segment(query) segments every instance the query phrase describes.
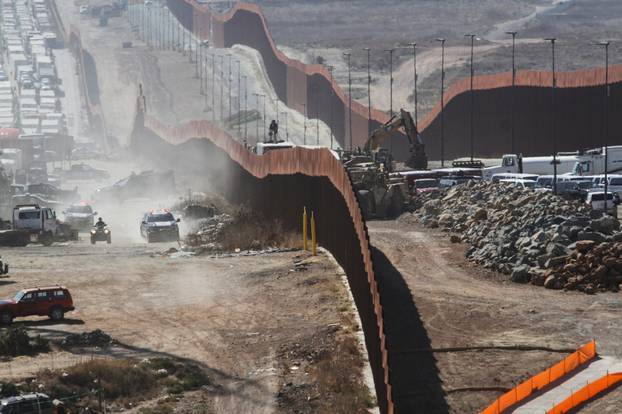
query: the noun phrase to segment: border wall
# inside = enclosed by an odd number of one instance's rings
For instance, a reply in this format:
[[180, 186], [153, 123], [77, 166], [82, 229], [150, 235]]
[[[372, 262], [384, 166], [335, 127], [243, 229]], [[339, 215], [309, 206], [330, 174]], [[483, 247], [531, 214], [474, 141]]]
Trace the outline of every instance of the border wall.
[[339, 161], [326, 149], [308, 149], [298, 148], [270, 152], [262, 156], [255, 155], [225, 132], [207, 121], [194, 121], [178, 127], [167, 127], [144, 112], [144, 96], [139, 101], [136, 122], [132, 136], [132, 146], [138, 153], [164, 165], [170, 159], [184, 159], [184, 164], [193, 168], [192, 173], [204, 176], [218, 192], [234, 203], [245, 203], [269, 217], [280, 219], [287, 228], [300, 228], [303, 208], [313, 212], [316, 218], [318, 243], [331, 252], [346, 273], [361, 321], [374, 381], [377, 401], [382, 413], [394, 414], [383, 313], [372, 257], [367, 229], [348, 175]]
[[[349, 138], [348, 105], [347, 93], [333, 81], [327, 69], [320, 65], [307, 65], [288, 57], [278, 49], [271, 35], [261, 9], [255, 4], [239, 2], [227, 13], [220, 14], [193, 0], [167, 0], [169, 7], [185, 27], [218, 47], [229, 47], [235, 44], [242, 44], [257, 49], [263, 58], [269, 78], [281, 100], [301, 113], [305, 103], [311, 118], [317, 117], [331, 126], [329, 107], [333, 108], [332, 126], [338, 142], [345, 147]], [[516, 151], [528, 155], [552, 153], [551, 123], [551, 72], [519, 71], [516, 77], [517, 90], [512, 89], [511, 72], [475, 77], [474, 115], [475, 155], [483, 157], [498, 156], [511, 151], [512, 98], [514, 102]], [[622, 106], [622, 64], [610, 68], [610, 130], [608, 143], [603, 142], [603, 120], [604, 68], [592, 69], [557, 74], [556, 122], [558, 151], [571, 151], [603, 145], [622, 144], [622, 117], [616, 116], [616, 109]], [[469, 78], [463, 78], [451, 85], [445, 92], [445, 160], [470, 155], [470, 118]], [[440, 159], [440, 101], [421, 121], [419, 126], [430, 159]], [[353, 101], [352, 110], [353, 146], [362, 146], [368, 136], [368, 110], [366, 106]], [[393, 139], [395, 159], [404, 160], [408, 157], [408, 145], [404, 136], [398, 134]], [[372, 130], [389, 119], [386, 113], [372, 109]]]

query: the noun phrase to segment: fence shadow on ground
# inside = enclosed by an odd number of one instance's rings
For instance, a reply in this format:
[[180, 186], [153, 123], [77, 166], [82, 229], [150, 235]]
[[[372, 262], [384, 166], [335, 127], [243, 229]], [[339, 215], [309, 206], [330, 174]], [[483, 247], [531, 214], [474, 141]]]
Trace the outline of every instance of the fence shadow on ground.
[[429, 414], [449, 414], [449, 407], [446, 401], [434, 354], [429, 352], [407, 352], [410, 350], [431, 348], [431, 342], [412, 297], [410, 290], [403, 277], [381, 250], [372, 246], [372, 254], [376, 276], [384, 313], [385, 332], [389, 354], [389, 368], [396, 414], [424, 413]]

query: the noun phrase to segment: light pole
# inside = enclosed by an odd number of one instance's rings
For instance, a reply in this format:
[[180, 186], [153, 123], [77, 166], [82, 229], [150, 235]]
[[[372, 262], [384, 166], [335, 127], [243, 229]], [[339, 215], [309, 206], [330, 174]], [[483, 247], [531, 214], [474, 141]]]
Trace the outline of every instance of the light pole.
[[306, 138], [307, 126], [306, 122], [307, 120], [307, 106], [305, 102], [303, 105], [303, 116], [304, 114], [303, 123], [303, 145], [306, 145]]
[[320, 91], [319, 84], [316, 90], [316, 144], [318, 147], [320, 143], [319, 139], [320, 133], [319, 135], [320, 125], [320, 112], [319, 114], [320, 108], [320, 103], [319, 105], [320, 97]]
[[224, 117], [224, 103], [223, 105], [224, 95], [224, 55], [220, 55], [221, 65], [220, 64], [221, 69], [220, 74], [220, 86], [221, 84], [220, 91], [220, 119], [222, 123], [222, 121]]
[[604, 153], [604, 162], [605, 166], [604, 171], [604, 204], [605, 214], [608, 214], [608, 123], [609, 89], [609, 83], [608, 79], [609, 75], [609, 52], [610, 41], [599, 41], [596, 46], [603, 46], [605, 51], [605, 74], [604, 97], [603, 131]]
[[445, 47], [445, 43], [446, 39], [442, 38], [437, 38], [436, 40], [441, 43], [441, 98], [440, 129], [441, 163], [441, 167], [444, 167], [444, 86], [445, 72], [444, 67]]
[[[389, 53], [390, 78], [389, 80], [390, 92], [390, 117], [393, 117], [393, 55], [394, 49], [387, 49], [384, 51]], [[392, 139], [391, 142], [392, 144]]]
[[[204, 79], [205, 86], [204, 89], [205, 102], [204, 103], [204, 112], [207, 112], [208, 104], [208, 81], [207, 56], [208, 54], [206, 50], [203, 57], [202, 68], [202, 79]], [[209, 48], [209, 41], [205, 40], [203, 43], [205, 49]], [[213, 88], [211, 92], [213, 96]], [[201, 85], [203, 86], [203, 82]]]
[[228, 89], [228, 94], [229, 114], [229, 121], [231, 120], [232, 114], [231, 90], [232, 76], [232, 56], [231, 54], [227, 54], [229, 64], [228, 65], [228, 83], [227, 81]]
[[331, 151], [333, 148], [334, 135], [333, 132], [333, 107], [334, 87], [333, 85], [334, 81], [333, 74], [334, 66], [328, 66], [329, 71], [330, 75], [330, 80], [331, 88], [329, 104], [330, 122], [329, 128], [330, 132], [330, 145]]
[[242, 76], [244, 83], [244, 114], [245, 118], [244, 127], [244, 140], [245, 146], [247, 145], [248, 135], [248, 124], [247, 120], [248, 106], [247, 82], [247, 76]]
[[509, 31], [505, 33], [512, 36], [512, 78], [511, 101], [511, 153], [516, 155], [515, 140], [515, 105], [516, 83], [516, 77], [515, 54], [515, 50], [517, 31]]
[[264, 96], [264, 95], [257, 93], [253, 93], [253, 94], [256, 98], [258, 117], [256, 123], [256, 145], [259, 141], [259, 122], [261, 118], [261, 114], [259, 110], [260, 106], [260, 97]]
[[348, 117], [349, 127], [349, 148], [351, 152], [353, 150], [352, 129], [352, 90], [351, 67], [351, 53], [342, 53], [347, 58], [348, 66], [348, 88], [349, 102], [348, 107], [349, 113]]
[[267, 96], [266, 95], [262, 95], [263, 107], [263, 139], [265, 143], [266, 141], [266, 100]]
[[551, 42], [552, 62], [552, 77], [551, 100], [551, 135], [553, 150], [553, 193], [557, 195], [557, 159], [556, 155], [557, 151], [556, 136], [555, 91], [556, 87], [555, 56], [555, 46], [556, 38], [547, 38], [543, 40]]
[[212, 61], [212, 84], [210, 90], [211, 90], [212, 100], [212, 121], [215, 122], [215, 97], [216, 93], [215, 88], [215, 66], [216, 56], [213, 52], [211, 55]]
[[199, 60], [199, 46], [200, 42], [198, 34], [198, 25], [197, 23], [198, 19], [195, 15], [194, 10], [193, 13], [193, 26], [192, 28], [194, 32], [195, 42], [195, 58], [196, 62], [195, 66], [196, 68], [197, 76], [199, 76], [198, 72]]
[[474, 41], [477, 35], [473, 34], [465, 34], [464, 36], [470, 38], [470, 159], [472, 163], [474, 159], [474, 88], [473, 90], [474, 84], [473, 85], [474, 77]]
[[283, 112], [281, 113], [284, 117], [285, 121], [285, 123], [286, 141], [289, 141], [288, 126], [288, 112]]
[[415, 125], [418, 126], [418, 92], [417, 83], [418, 79], [417, 74], [417, 60], [416, 47], [418, 43], [414, 42], [409, 45], [413, 47], [413, 68], [414, 90], [414, 117]]
[[[371, 62], [370, 58], [371, 54], [371, 49], [367, 47], [362, 50], [365, 50], [367, 54], [367, 72], [368, 106], [368, 136], [371, 136], [371, 69], [370, 64]], [[331, 147], [332, 150], [332, 144]]]
[[238, 114], [238, 136], [241, 136], [241, 65], [239, 60], [236, 60], [237, 65], [238, 81], [238, 106], [237, 110]]

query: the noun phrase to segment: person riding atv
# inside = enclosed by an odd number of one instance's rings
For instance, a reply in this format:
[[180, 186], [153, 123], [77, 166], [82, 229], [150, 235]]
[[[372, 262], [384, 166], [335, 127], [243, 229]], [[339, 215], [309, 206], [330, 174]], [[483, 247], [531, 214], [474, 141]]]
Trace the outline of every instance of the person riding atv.
[[98, 241], [106, 241], [109, 245], [111, 242], [111, 233], [106, 224], [101, 217], [100, 217], [95, 225], [91, 231], [91, 235], [90, 238], [91, 244], [95, 244]]

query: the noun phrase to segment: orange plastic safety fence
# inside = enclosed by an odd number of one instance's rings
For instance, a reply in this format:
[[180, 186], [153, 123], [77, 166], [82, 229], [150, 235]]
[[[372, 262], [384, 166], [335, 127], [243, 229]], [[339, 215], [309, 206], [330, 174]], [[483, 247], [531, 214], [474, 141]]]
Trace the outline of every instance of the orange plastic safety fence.
[[577, 391], [572, 393], [570, 397], [558, 404], [545, 414], [564, 414], [592, 398], [598, 394], [603, 392], [611, 388], [622, 381], [622, 373], [618, 373], [608, 374], [588, 384], [584, 387]]
[[535, 392], [547, 386], [551, 383], [566, 375], [592, 359], [596, 356], [596, 345], [595, 341], [591, 341], [561, 361], [520, 384], [500, 397], [479, 414], [500, 414], [512, 406], [527, 398]]

